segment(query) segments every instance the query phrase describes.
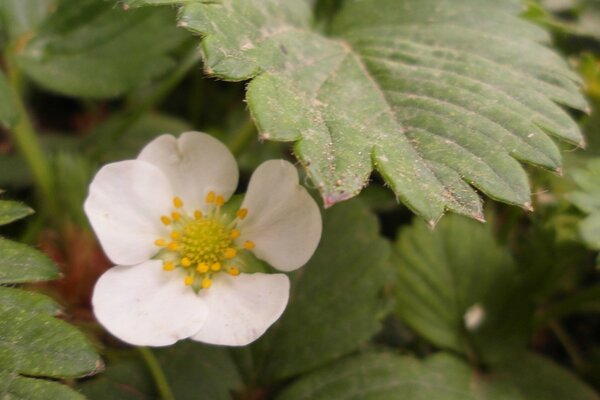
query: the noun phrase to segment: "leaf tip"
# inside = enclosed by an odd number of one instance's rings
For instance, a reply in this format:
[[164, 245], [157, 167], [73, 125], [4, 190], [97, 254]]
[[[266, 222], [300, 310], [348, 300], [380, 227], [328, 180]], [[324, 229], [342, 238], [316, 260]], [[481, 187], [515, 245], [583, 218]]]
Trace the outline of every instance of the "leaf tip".
[[534, 210], [533, 206], [532, 206], [531, 202], [527, 201], [529, 202], [525, 202], [522, 206], [522, 208], [529, 212], [533, 212]]
[[558, 176], [563, 176], [564, 171], [563, 170], [561, 167], [558, 167], [554, 170], [555, 172]]

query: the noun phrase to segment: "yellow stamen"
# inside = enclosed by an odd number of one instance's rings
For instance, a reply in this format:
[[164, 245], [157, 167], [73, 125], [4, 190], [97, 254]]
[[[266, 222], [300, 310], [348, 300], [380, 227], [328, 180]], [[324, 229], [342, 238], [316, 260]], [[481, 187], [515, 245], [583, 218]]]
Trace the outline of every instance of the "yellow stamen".
[[210, 191], [207, 195], [205, 201], [207, 203], [211, 203], [215, 202], [216, 196], [215, 192], [214, 191]]
[[179, 208], [183, 207], [183, 203], [182, 199], [176, 196], [176, 197], [173, 198], [173, 204], [175, 208]]
[[240, 274], [240, 270], [236, 267], [231, 267], [230, 269], [229, 267], [228, 273], [233, 276], [238, 276]]
[[189, 275], [187, 275], [184, 281], [186, 286], [191, 286], [193, 284], [194, 280], [193, 276]]
[[248, 211], [246, 208], [242, 208], [238, 210], [236, 214], [237, 218], [238, 218], [242, 220], [247, 217]]
[[164, 216], [164, 215], [160, 217], [161, 221], [164, 225], [168, 225], [171, 224], [171, 220], [168, 216]]
[[207, 289], [211, 287], [212, 284], [212, 280], [210, 278], [206, 277], [202, 279], [201, 285], [203, 289]]
[[239, 230], [233, 229], [230, 232], [230, 237], [232, 240], [238, 238], [240, 235], [241, 234]]
[[196, 220], [200, 220], [201, 219], [203, 215], [201, 211], [199, 210], [195, 210], [194, 213], [194, 217]]
[[248, 240], [244, 242], [243, 247], [247, 250], [251, 250], [255, 248], [255, 243], [249, 240]]
[[177, 231], [172, 231], [170, 235], [172, 239], [176, 240], [180, 238], [181, 237], [181, 233]]
[[171, 215], [174, 221], [179, 221], [181, 218], [181, 214], [177, 212], [172, 212], [172, 214]]
[[191, 260], [187, 257], [183, 257], [180, 262], [183, 267], [189, 267], [191, 264]]
[[209, 266], [205, 263], [199, 263], [197, 266], [196, 270], [200, 273], [204, 273], [208, 272], [209, 268]]
[[221, 264], [218, 262], [216, 262], [212, 264], [210, 268], [211, 268], [212, 271], [216, 272], [220, 271], [221, 267]]
[[167, 249], [171, 251], [176, 251], [178, 248], [178, 243], [176, 242], [171, 242], [167, 245]]
[[221, 207], [224, 203], [224, 197], [220, 195], [216, 197], [215, 202], [218, 207]]
[[163, 247], [167, 245], [167, 244], [166, 240], [161, 238], [162, 239], [156, 239], [154, 243], [157, 246]]
[[235, 257], [237, 253], [237, 250], [234, 248], [226, 248], [224, 252], [224, 257], [228, 259], [231, 259]]
[[167, 261], [163, 263], [163, 269], [166, 271], [171, 271], [175, 269], [175, 266], [173, 262]]

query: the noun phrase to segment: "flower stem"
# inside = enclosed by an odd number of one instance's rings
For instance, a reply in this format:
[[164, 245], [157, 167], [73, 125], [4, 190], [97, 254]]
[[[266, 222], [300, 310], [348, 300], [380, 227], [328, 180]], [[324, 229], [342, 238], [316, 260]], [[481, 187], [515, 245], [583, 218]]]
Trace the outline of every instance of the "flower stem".
[[136, 347], [143, 359], [146, 363], [148, 368], [149, 369], [154, 380], [160, 396], [161, 400], [173, 400], [175, 399], [170, 386], [162, 369], [158, 361], [151, 350], [147, 347]]
[[11, 94], [16, 105], [18, 114], [17, 121], [9, 130], [11, 136], [16, 146], [30, 169], [32, 176], [42, 198], [50, 210], [54, 210], [55, 199], [52, 193], [52, 177], [50, 167], [38, 138], [23, 101], [23, 76], [14, 59], [14, 51], [15, 46], [9, 46], [5, 52], [8, 80], [11, 90]]

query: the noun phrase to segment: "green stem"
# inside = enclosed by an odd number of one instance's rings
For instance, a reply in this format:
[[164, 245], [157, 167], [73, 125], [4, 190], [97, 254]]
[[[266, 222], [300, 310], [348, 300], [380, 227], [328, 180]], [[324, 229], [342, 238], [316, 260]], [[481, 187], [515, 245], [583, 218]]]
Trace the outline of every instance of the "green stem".
[[55, 210], [55, 199], [52, 193], [52, 178], [50, 166], [47, 160], [37, 134], [34, 129], [25, 105], [23, 101], [23, 76], [14, 59], [14, 46], [9, 46], [6, 51], [5, 56], [9, 84], [11, 88], [11, 94], [17, 107], [18, 115], [17, 122], [9, 131], [13, 140], [28, 166], [32, 174], [32, 176], [42, 198], [45, 202], [48, 209], [51, 211]]
[[252, 119], [249, 117], [241, 128], [239, 133], [229, 142], [228, 146], [230, 150], [236, 158], [241, 155], [243, 151], [248, 145], [256, 133], [256, 127]]
[[154, 380], [159, 394], [161, 399], [166, 400], [175, 400], [171, 388], [161, 367], [158, 361], [150, 349], [146, 347], [138, 347], [137, 349], [145, 362]]
[[90, 156], [96, 159], [109, 149], [118, 139], [123, 134], [141, 118], [152, 107], [160, 102], [166, 95], [170, 93], [173, 89], [201, 59], [201, 54], [195, 43], [182, 60], [174, 71], [170, 73], [168, 77], [157, 85], [143, 100], [132, 104], [125, 114], [120, 123], [115, 128], [108, 132], [102, 132], [101, 135], [89, 135], [86, 139], [84, 146], [91, 148]]

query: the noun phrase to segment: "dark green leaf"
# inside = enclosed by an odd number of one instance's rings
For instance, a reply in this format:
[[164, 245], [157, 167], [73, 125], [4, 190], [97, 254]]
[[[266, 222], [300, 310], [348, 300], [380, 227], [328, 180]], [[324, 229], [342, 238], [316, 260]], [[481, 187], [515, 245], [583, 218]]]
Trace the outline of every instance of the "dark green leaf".
[[522, 296], [516, 280], [517, 270], [508, 252], [496, 244], [489, 226], [457, 216], [450, 216], [442, 221], [433, 232], [420, 221], [416, 221], [412, 226], [401, 231], [395, 253], [399, 281], [395, 289], [398, 314], [414, 329], [436, 345], [469, 354], [477, 354], [486, 361], [496, 361], [522, 349], [528, 338], [530, 321], [532, 316], [527, 296]]
[[378, 234], [377, 220], [361, 202], [354, 201], [324, 212], [324, 229], [319, 247], [309, 263], [293, 275], [290, 302], [282, 318], [257, 344], [255, 359], [263, 381], [284, 378], [310, 370], [355, 350], [364, 343], [380, 329], [380, 320], [385, 313], [388, 303], [383, 296], [383, 287], [390, 276], [388, 260], [389, 246]]
[[[530, 187], [518, 160], [558, 170], [561, 157], [549, 134], [580, 145], [583, 141], [577, 125], [554, 101], [581, 109], [587, 106], [577, 87], [578, 78], [559, 56], [547, 48], [548, 34], [517, 16], [522, 9], [519, 1], [445, 0], [410, 1], [396, 0], [341, 1], [325, 33], [315, 30], [313, 10], [309, 1], [265, 0], [234, 0], [226, 2], [202, 0], [183, 4], [179, 23], [204, 36], [202, 43], [209, 72], [218, 77], [234, 81], [253, 79], [248, 86], [247, 100], [263, 140], [296, 141], [295, 152], [322, 193], [326, 206], [355, 196], [365, 185], [373, 169], [377, 170], [404, 203], [431, 222], [438, 220], [446, 209], [482, 219], [481, 200], [471, 185], [495, 199], [529, 208]], [[156, 4], [152, 1], [129, 1], [130, 5]]]
[[172, 22], [173, 14], [172, 10], [138, 10], [126, 12], [103, 0], [79, 0], [75, 8], [70, 0], [63, 0], [56, 11], [48, 19], [19, 55], [19, 64], [28, 75], [38, 83], [47, 88], [67, 95], [96, 98], [115, 97], [133, 89], [168, 71], [172, 66], [174, 61], [167, 54], [181, 44], [186, 37], [185, 32], [177, 29]]
[[59, 271], [52, 261], [45, 255], [27, 245], [11, 241], [0, 237], [0, 284], [13, 283], [18, 283], [49, 280], [59, 277]]
[[15, 201], [0, 200], [0, 225], [4, 225], [9, 223], [23, 218], [30, 215], [34, 212], [31, 208], [19, 202]]
[[324, 399], [348, 400], [352, 399], [369, 400], [565, 400], [599, 400], [596, 393], [568, 372], [545, 359], [532, 354], [526, 354], [498, 367], [490, 373], [474, 372], [467, 364], [455, 357], [443, 353], [432, 356], [423, 361], [389, 354], [367, 354], [342, 361], [302, 378], [279, 396], [277, 400], [319, 400]]
[[29, 292], [17, 289], [4, 287], [0, 286], [0, 304], [5, 308], [12, 308], [14, 309], [21, 308], [29, 312], [33, 312], [41, 314], [45, 314], [53, 316], [58, 314], [59, 308], [57, 304], [49, 297], [37, 293]]
[[585, 169], [577, 170], [573, 172], [573, 178], [579, 186], [580, 190], [569, 194], [569, 199], [579, 208], [587, 214], [589, 214], [587, 218], [580, 222], [579, 229], [581, 236], [588, 247], [596, 250], [600, 250], [600, 158], [596, 158], [589, 161]]

